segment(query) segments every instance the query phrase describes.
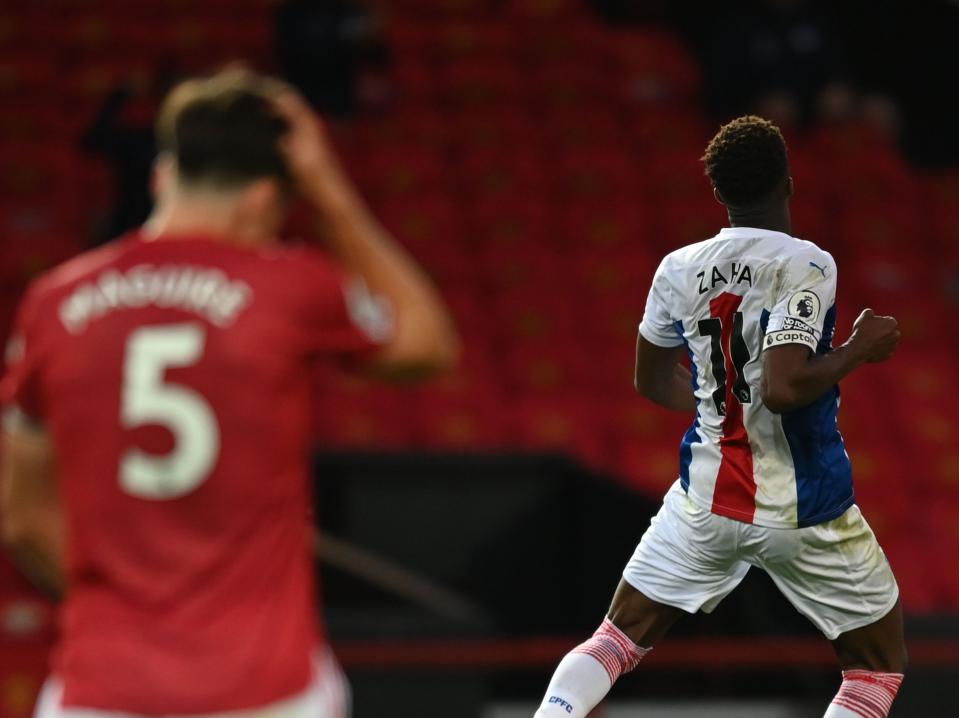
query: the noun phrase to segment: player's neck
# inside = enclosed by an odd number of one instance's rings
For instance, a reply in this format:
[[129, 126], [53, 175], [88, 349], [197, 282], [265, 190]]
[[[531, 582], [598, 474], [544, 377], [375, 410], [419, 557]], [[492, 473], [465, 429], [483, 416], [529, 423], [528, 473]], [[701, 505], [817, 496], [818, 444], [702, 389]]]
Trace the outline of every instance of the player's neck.
[[791, 219], [788, 212], [770, 211], [760, 211], [755, 213], [745, 212], [729, 213], [729, 223], [731, 227], [748, 227], [780, 232], [792, 235]]
[[144, 232], [153, 237], [182, 237], [191, 236], [215, 239], [233, 244], [250, 245], [262, 244], [268, 240], [247, 223], [240, 221], [235, 207], [228, 201], [193, 201], [182, 198], [171, 198], [166, 201], [160, 202], [145, 224]]

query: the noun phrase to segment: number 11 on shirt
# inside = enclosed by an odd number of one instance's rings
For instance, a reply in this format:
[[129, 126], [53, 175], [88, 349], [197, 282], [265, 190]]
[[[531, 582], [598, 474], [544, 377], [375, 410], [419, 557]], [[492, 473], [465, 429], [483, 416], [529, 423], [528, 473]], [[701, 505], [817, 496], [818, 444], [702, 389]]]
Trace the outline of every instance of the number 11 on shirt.
[[[712, 396], [719, 416], [727, 416], [727, 392], [731, 391], [731, 398], [743, 404], [749, 404], [752, 400], [750, 387], [745, 377], [744, 367], [752, 359], [743, 335], [744, 316], [739, 310], [743, 297], [728, 293], [722, 293], [710, 302], [710, 310], [711, 316], [698, 322], [699, 335], [710, 338], [711, 345], [710, 360], [712, 373], [716, 383]], [[726, 386], [729, 380], [727, 366], [732, 366], [735, 371], [735, 379], [732, 387]]]

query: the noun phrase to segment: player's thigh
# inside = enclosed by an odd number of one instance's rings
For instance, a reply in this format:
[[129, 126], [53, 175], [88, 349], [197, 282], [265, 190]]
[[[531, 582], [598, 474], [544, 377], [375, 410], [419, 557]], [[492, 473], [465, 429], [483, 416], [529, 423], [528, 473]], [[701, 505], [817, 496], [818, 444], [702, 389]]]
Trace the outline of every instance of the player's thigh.
[[840, 664], [843, 670], [865, 670], [896, 673], [904, 673], [908, 661], [904, 635], [903, 618], [901, 603], [897, 602], [891, 611], [876, 622], [863, 627], [842, 633], [832, 643]]
[[[629, 603], [644, 607], [647, 612], [657, 605], [672, 607], [687, 613], [711, 612], [741, 581], [750, 567], [738, 557], [737, 548], [738, 522], [714, 514], [693, 504], [677, 482], [665, 497], [663, 506], [652, 521], [623, 572], [624, 582], [649, 601], [645, 602], [635, 598]], [[632, 595], [623, 588], [624, 596]]]
[[768, 530], [756, 562], [766, 570], [782, 592], [798, 611], [810, 619], [829, 640], [836, 640], [840, 635], [872, 625], [886, 617], [898, 605], [899, 589], [889, 563], [875, 536], [858, 507], [854, 505], [839, 518], [817, 526], [795, 530]]
[[625, 580], [621, 580], [614, 595], [608, 614], [610, 621], [628, 636], [636, 645], [646, 648], [653, 647], [686, 612], [679, 608], [654, 601], [633, 587]]

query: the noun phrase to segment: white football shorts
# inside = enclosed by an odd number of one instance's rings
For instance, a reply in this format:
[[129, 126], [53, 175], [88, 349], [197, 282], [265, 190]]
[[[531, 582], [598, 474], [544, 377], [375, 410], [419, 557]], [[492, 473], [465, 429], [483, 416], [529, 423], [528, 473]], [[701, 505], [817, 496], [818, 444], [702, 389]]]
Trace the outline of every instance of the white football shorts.
[[678, 480], [667, 493], [662, 508], [655, 516], [624, 571], [623, 579], [650, 599], [694, 613], [700, 610], [709, 613], [743, 580], [751, 565], [764, 569], [793, 606], [831, 640], [848, 631], [867, 626], [884, 617], [893, 608], [900, 594], [893, 572], [875, 536], [855, 504], [841, 516], [829, 522], [801, 529], [767, 528], [730, 519], [697, 507], [686, 495]]
[[[203, 714], [202, 718], [349, 718], [350, 712], [350, 688], [342, 671], [331, 651], [327, 650], [315, 657], [314, 679], [304, 692], [277, 702], [257, 708], [219, 713]], [[63, 685], [55, 676], [51, 676], [45, 683], [39, 697], [34, 713], [34, 718], [142, 718], [137, 715], [119, 711], [62, 706]], [[180, 716], [176, 718], [201, 718], [200, 716]]]

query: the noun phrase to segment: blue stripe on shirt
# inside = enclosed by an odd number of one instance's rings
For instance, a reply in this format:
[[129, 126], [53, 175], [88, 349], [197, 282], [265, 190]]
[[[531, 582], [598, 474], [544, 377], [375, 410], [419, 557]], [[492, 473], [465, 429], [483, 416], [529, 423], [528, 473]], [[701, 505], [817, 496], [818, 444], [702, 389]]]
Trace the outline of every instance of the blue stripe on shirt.
[[[686, 432], [681, 442], [680, 451], [680, 475], [681, 485], [684, 491], [688, 491], [690, 481], [689, 470], [692, 458], [692, 444], [701, 443], [702, 439], [698, 432], [700, 421], [698, 406], [699, 402], [697, 397], [697, 414], [694, 422]], [[684, 343], [691, 363], [692, 385], [694, 393], [698, 392], [698, 370], [691, 350], [684, 334], [684, 327], [682, 321], [675, 321], [674, 326], [677, 333]]]
[[[781, 421], [795, 467], [798, 505], [797, 510], [799, 527], [811, 526], [831, 520], [843, 514], [854, 502], [851, 466], [837, 423], [839, 400], [838, 385], [808, 406], [782, 414]], [[834, 304], [825, 315], [822, 337], [815, 352], [821, 355], [830, 351], [836, 322], [836, 309]]]

